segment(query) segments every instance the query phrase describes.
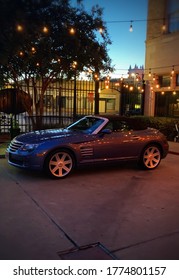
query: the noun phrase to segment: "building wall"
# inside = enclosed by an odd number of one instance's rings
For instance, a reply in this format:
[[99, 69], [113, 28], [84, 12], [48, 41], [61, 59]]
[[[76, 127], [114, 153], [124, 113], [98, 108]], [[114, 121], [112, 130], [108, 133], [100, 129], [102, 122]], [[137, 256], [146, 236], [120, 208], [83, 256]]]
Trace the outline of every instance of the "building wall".
[[[179, 30], [174, 32], [169, 33], [168, 7], [170, 0], [162, 0], [158, 1], [154, 0], [148, 0], [148, 18], [147, 25], [146, 46], [145, 71], [144, 78], [146, 82], [145, 101], [145, 115], [154, 116], [156, 107], [155, 100], [156, 102], [156, 94], [159, 93], [163, 94], [166, 92], [171, 92], [172, 95], [174, 91], [177, 97], [179, 94], [179, 86], [176, 85], [176, 78], [179, 73]], [[157, 79], [163, 76], [170, 76], [170, 86], [164, 87], [158, 84]], [[171, 74], [172, 69], [174, 69], [174, 74]]]

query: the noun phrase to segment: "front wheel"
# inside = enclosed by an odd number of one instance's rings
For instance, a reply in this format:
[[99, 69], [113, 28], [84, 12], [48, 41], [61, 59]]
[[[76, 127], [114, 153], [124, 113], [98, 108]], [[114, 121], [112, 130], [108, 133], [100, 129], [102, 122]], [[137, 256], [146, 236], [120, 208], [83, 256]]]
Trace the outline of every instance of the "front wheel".
[[147, 169], [151, 170], [156, 168], [159, 164], [161, 160], [161, 152], [160, 148], [156, 145], [148, 145], [144, 150], [142, 154], [139, 162], [141, 167], [145, 169]]
[[50, 176], [54, 178], [64, 178], [71, 173], [74, 167], [74, 159], [70, 152], [63, 150], [58, 150], [60, 151], [56, 151], [50, 154], [47, 159], [45, 165], [45, 169]]

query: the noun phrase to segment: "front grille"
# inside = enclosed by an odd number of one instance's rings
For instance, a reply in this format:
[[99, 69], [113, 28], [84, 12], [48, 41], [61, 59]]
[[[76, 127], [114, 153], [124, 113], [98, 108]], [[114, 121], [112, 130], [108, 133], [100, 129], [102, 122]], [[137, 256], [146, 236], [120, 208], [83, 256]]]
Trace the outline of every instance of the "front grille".
[[12, 153], [17, 151], [18, 149], [22, 147], [23, 143], [19, 142], [15, 140], [11, 142], [9, 146], [9, 152], [13, 152]]

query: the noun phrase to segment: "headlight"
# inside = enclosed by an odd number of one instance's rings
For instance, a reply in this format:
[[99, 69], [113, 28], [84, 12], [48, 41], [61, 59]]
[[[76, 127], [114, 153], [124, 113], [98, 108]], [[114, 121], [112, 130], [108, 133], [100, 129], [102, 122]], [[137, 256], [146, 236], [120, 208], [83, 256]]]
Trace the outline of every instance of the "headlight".
[[23, 151], [31, 152], [37, 148], [38, 146], [38, 144], [23, 144], [25, 145], [21, 146], [20, 150]]

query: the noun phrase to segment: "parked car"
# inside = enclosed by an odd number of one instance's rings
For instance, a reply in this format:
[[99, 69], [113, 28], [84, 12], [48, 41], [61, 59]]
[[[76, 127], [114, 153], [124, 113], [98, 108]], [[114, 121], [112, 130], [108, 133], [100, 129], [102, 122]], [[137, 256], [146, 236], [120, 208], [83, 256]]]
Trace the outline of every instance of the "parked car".
[[6, 154], [9, 164], [19, 168], [43, 170], [54, 178], [63, 178], [70, 174], [76, 166], [98, 163], [124, 161], [137, 161], [141, 167], [150, 170], [155, 169], [159, 164], [161, 159], [165, 158], [168, 152], [168, 143], [165, 136], [156, 129], [140, 127], [138, 123], [130, 117], [108, 116], [90, 116], [85, 116], [65, 128], [56, 129], [40, 130], [35, 131], [20, 135], [14, 138], [11, 142], [7, 150]]

